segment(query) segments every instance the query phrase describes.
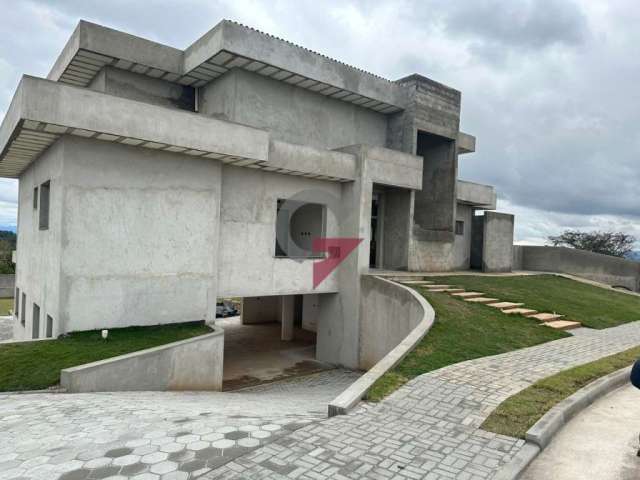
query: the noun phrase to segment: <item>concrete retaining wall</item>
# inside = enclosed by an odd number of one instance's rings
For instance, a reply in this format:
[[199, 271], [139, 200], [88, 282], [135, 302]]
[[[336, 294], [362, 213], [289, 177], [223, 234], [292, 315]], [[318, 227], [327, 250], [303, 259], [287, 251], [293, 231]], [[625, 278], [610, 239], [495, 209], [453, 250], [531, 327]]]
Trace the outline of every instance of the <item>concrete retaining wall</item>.
[[371, 276], [363, 276], [361, 280], [362, 302], [360, 363], [362, 367], [372, 364], [368, 371], [328, 405], [328, 416], [345, 414], [356, 405], [366, 394], [376, 381], [403, 359], [429, 331], [435, 319], [435, 312], [425, 298], [412, 289], [383, 278]]
[[15, 287], [15, 274], [5, 274], [0, 276], [0, 298], [10, 298], [14, 297]]
[[563, 247], [533, 246], [514, 246], [514, 268], [522, 270], [541, 271], [565, 273], [574, 275], [614, 286], [622, 286], [636, 292], [640, 292], [640, 263], [616, 257]]
[[61, 386], [69, 392], [128, 391], [173, 390], [207, 390], [218, 391], [222, 390], [224, 333], [221, 328], [212, 333], [173, 343], [67, 369], [61, 371]]

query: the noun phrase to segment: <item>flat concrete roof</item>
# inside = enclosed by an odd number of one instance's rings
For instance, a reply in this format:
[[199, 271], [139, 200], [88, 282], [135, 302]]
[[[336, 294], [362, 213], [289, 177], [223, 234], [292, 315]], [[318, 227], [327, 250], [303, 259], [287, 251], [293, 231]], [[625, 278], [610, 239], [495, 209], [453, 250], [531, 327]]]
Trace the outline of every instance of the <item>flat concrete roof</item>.
[[457, 180], [457, 201], [460, 203], [483, 209], [492, 210], [496, 209], [497, 200], [496, 189], [492, 186], [461, 180]]
[[202, 86], [233, 68], [241, 68], [338, 99], [383, 113], [395, 113], [405, 108], [405, 95], [401, 85], [262, 32], [228, 20], [223, 20], [184, 51], [86, 21], [80, 22], [49, 73], [48, 79], [79, 86], [87, 86], [98, 72], [107, 65], [149, 76], [194, 87]]

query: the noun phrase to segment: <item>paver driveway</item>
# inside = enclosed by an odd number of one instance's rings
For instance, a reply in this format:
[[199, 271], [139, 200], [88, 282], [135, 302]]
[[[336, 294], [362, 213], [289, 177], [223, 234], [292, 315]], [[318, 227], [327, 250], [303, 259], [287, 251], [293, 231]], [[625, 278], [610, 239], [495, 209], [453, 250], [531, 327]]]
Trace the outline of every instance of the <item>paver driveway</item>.
[[326, 404], [357, 378], [358, 374], [341, 370], [332, 371], [229, 393], [133, 392], [85, 394], [46, 394], [0, 395], [0, 479], [26, 478], [47, 480], [64, 479], [132, 478], [145, 480], [193, 478], [296, 429], [326, 417]]

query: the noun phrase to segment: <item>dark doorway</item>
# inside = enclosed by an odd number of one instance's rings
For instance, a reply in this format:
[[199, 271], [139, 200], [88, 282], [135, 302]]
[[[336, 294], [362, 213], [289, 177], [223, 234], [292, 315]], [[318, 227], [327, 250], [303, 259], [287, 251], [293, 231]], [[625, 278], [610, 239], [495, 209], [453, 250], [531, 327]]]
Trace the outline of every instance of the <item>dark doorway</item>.
[[379, 229], [380, 231], [381, 201], [381, 193], [377, 192], [373, 192], [372, 196], [371, 217], [371, 226], [370, 249], [370, 260], [369, 264], [371, 268], [376, 268], [378, 265], [378, 255], [381, 241]]

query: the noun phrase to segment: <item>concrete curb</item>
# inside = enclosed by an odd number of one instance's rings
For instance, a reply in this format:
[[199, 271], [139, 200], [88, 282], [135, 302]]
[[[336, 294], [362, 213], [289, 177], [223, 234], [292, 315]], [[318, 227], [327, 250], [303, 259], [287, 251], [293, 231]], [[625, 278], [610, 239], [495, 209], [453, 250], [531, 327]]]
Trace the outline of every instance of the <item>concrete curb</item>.
[[526, 432], [525, 437], [526, 443], [510, 462], [503, 466], [493, 478], [497, 480], [516, 480], [531, 462], [551, 441], [558, 431], [562, 429], [571, 419], [598, 399], [629, 382], [631, 367], [627, 367], [600, 378], [587, 385], [556, 405], [551, 409]]
[[389, 280], [376, 276], [380, 280], [409, 291], [422, 308], [424, 312], [421, 322], [394, 348], [389, 352], [360, 378], [328, 404], [328, 417], [343, 415], [356, 406], [378, 379], [402, 360], [426, 334], [432, 326], [435, 319], [435, 312], [425, 298], [411, 288]]

